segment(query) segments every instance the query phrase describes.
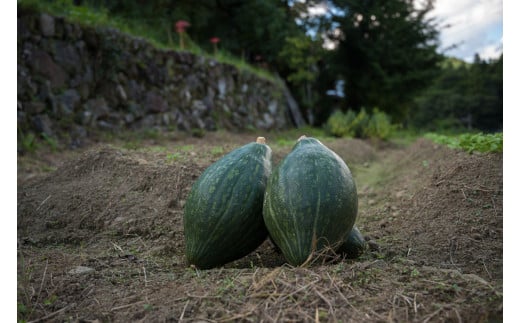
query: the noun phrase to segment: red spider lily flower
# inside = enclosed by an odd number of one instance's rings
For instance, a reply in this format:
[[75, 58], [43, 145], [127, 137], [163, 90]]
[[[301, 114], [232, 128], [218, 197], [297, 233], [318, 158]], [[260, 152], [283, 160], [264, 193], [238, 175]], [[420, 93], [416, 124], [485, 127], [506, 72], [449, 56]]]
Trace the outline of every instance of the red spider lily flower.
[[176, 30], [179, 34], [180, 33], [184, 32], [186, 28], [190, 26], [189, 22], [182, 20], [180, 20], [175, 23]]
[[179, 36], [180, 48], [183, 49], [184, 49], [184, 39], [185, 28], [189, 27], [190, 26], [189, 22], [182, 20], [180, 20], [176, 22], [175, 27], [178, 34], [179, 32]]
[[213, 45], [214, 49], [214, 54], [216, 55], [218, 51], [218, 49], [217, 45], [220, 41], [221, 40], [217, 37], [212, 37], [210, 40], [210, 41]]

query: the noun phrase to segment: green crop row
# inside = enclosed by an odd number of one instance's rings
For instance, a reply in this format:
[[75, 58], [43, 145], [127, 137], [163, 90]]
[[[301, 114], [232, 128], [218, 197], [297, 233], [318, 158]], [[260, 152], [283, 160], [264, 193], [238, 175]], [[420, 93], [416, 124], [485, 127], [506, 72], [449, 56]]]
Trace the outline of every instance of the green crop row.
[[462, 149], [470, 153], [477, 151], [480, 152], [503, 152], [503, 133], [486, 134], [480, 133], [467, 133], [456, 135], [444, 135], [433, 133], [428, 133], [423, 136], [437, 143], [446, 145], [451, 148], [458, 149]]

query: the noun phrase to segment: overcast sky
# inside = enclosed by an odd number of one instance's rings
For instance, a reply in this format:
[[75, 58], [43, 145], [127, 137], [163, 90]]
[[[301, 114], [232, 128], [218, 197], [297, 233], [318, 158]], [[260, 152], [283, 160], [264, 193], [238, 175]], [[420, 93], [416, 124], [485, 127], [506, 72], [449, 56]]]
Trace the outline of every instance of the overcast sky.
[[441, 29], [440, 34], [441, 48], [445, 49], [452, 45], [458, 45], [457, 48], [446, 51], [445, 54], [449, 56], [453, 56], [472, 63], [475, 52], [479, 53], [480, 57], [486, 59], [495, 58], [499, 57], [502, 50], [502, 36], [503, 32], [502, 23], [503, 19], [502, 0], [436, 0], [435, 7], [432, 13], [443, 25], [450, 24], [450, 28]]

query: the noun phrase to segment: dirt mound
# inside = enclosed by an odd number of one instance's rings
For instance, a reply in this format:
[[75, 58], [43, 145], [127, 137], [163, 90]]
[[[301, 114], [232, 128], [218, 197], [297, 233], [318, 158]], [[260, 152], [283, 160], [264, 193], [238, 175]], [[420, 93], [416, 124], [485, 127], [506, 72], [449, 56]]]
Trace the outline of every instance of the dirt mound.
[[[18, 318], [64, 321], [73, 317], [80, 321], [203, 321], [207, 322], [240, 321], [344, 321], [348, 322], [399, 321], [477, 321], [500, 320], [502, 316], [502, 154], [469, 154], [436, 145], [426, 140], [419, 140], [407, 148], [395, 145], [376, 146], [361, 140], [333, 139], [323, 142], [344, 159], [352, 170], [358, 188], [359, 202], [358, 227], [368, 236], [370, 248], [361, 258], [354, 260], [317, 258], [308, 268], [294, 268], [288, 265], [267, 241], [248, 256], [219, 268], [203, 271], [190, 267], [185, 263], [182, 212], [186, 197], [193, 183], [205, 168], [225, 153], [254, 139], [239, 134], [219, 133], [208, 139], [187, 138], [144, 149], [125, 149], [99, 145], [58, 166], [55, 171], [18, 182]], [[275, 142], [271, 145], [275, 165], [288, 153], [292, 146]], [[18, 178], [26, 178], [21, 166]]]
[[70, 161], [51, 174], [29, 186], [25, 186], [19, 189], [18, 218], [19, 236], [34, 243], [44, 244], [49, 243], [79, 243], [97, 239], [97, 234], [115, 234], [119, 235], [138, 234], [152, 239], [162, 236], [175, 240], [182, 240], [182, 230], [180, 208], [193, 182], [203, 170], [204, 165], [175, 163], [163, 164], [153, 160], [153, 154], [134, 154], [111, 148], [99, 148], [85, 153], [78, 159]]
[[377, 189], [381, 205], [375, 209], [374, 214], [367, 214], [367, 219], [361, 221], [367, 223], [367, 229], [382, 242], [386, 245], [388, 254], [407, 258], [415, 261], [419, 264], [457, 270], [463, 273], [472, 273], [489, 279], [502, 278], [502, 244], [503, 240], [502, 221], [502, 202], [503, 198], [502, 185], [502, 156], [498, 154], [469, 154], [434, 144], [427, 140], [419, 140], [409, 148], [393, 155], [384, 162], [387, 168], [387, 182]]
[[330, 149], [334, 151], [341, 156], [344, 161], [349, 165], [353, 165], [362, 164], [373, 161], [376, 157], [376, 149], [371, 145], [367, 142], [359, 139], [351, 139], [347, 141], [341, 140], [326, 141], [324, 142]]

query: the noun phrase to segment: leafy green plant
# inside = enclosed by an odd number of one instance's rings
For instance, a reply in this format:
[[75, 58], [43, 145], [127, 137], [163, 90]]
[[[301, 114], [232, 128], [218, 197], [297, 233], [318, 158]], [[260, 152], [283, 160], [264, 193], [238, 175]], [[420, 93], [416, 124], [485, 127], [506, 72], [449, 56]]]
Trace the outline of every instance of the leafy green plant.
[[24, 133], [18, 128], [18, 145], [19, 143], [18, 149], [20, 149], [24, 152], [28, 152], [30, 153], [34, 152], [45, 145], [49, 147], [54, 152], [58, 151], [59, 145], [57, 139], [51, 137], [44, 133], [41, 133], [39, 137], [31, 132]]
[[58, 299], [59, 298], [55, 295], [51, 295], [50, 297], [44, 300], [43, 304], [49, 306], [56, 302]]
[[198, 128], [193, 128], [191, 131], [192, 136], [199, 138], [203, 138], [205, 136], [206, 132], [204, 129]]
[[179, 148], [180, 150], [181, 151], [186, 152], [190, 152], [194, 150], [194, 145], [184, 145]]
[[58, 143], [56, 139], [44, 133], [41, 134], [41, 135], [44, 141], [51, 149], [54, 152], [58, 150]]
[[142, 134], [142, 137], [145, 139], [155, 139], [153, 140], [159, 139], [160, 135], [161, 135], [160, 130], [159, 130], [155, 128], [151, 128], [149, 129], [145, 129]]
[[18, 139], [21, 146], [20, 148], [24, 151], [27, 152], [34, 152], [38, 147], [37, 140], [36, 142], [36, 137], [33, 133], [29, 132], [30, 133], [24, 134], [19, 128], [18, 130]]
[[437, 143], [445, 145], [453, 149], [462, 149], [470, 153], [477, 151], [480, 152], [503, 152], [503, 133], [488, 134], [478, 133], [467, 133], [456, 135], [445, 135], [434, 133], [427, 133], [424, 137], [429, 139]]
[[27, 313], [28, 315], [29, 311], [27, 307], [22, 303], [17, 303], [17, 308], [19, 318], [20, 317], [24, 317]]
[[178, 152], [174, 153], [172, 153], [167, 155], [166, 159], [169, 161], [177, 161], [181, 159], [182, 155]]
[[366, 137], [373, 138], [377, 138], [385, 140], [389, 138], [393, 133], [396, 127], [391, 124], [390, 117], [385, 113], [375, 108], [373, 113], [364, 129], [364, 133]]
[[125, 149], [132, 150], [136, 150], [140, 148], [141, 143], [140, 143], [136, 141], [130, 141], [126, 142], [121, 146]]
[[365, 137], [366, 129], [367, 128], [370, 121], [370, 115], [366, 112], [365, 108], [361, 108], [361, 109], [352, 123], [352, 127], [354, 128], [356, 137], [361, 137], [361, 138]]
[[325, 127], [327, 132], [332, 135], [338, 137], [353, 137], [355, 134], [355, 130], [353, 126], [353, 123], [356, 118], [356, 114], [352, 110], [348, 110], [345, 114], [337, 109], [328, 119]]
[[336, 110], [329, 118], [326, 124], [325, 128], [328, 133], [334, 136], [339, 137], [376, 138], [386, 140], [394, 133], [396, 126], [391, 124], [390, 117], [385, 113], [375, 108], [372, 115], [366, 112], [365, 108], [362, 108], [357, 114], [353, 111], [349, 110], [345, 113]]
[[479, 133], [477, 134], [464, 134], [459, 136], [459, 143], [461, 147], [470, 153], [474, 151], [485, 152], [501, 152], [503, 149], [503, 133], [491, 134], [486, 134]]
[[217, 156], [221, 155], [225, 152], [224, 151], [223, 147], [219, 146], [215, 146], [217, 147], [213, 147], [210, 152], [212, 155]]
[[221, 281], [218, 287], [218, 293], [219, 295], [223, 295], [231, 290], [235, 288], [235, 284], [234, 279], [230, 277], [226, 277]]

